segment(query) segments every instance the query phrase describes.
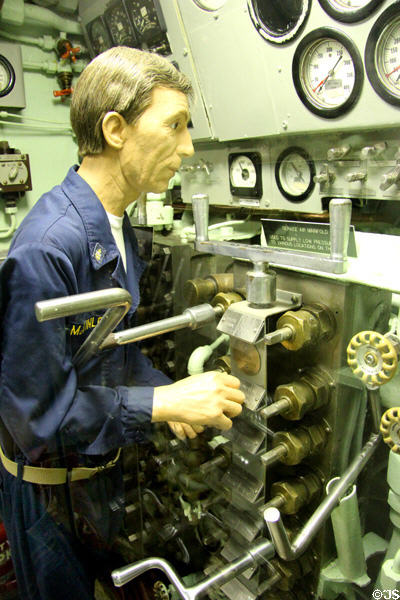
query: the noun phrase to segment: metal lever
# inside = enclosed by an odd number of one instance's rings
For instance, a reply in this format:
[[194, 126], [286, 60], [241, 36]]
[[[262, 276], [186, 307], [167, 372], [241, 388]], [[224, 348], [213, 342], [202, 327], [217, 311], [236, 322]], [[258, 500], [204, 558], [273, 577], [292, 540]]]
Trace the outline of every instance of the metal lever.
[[122, 345], [152, 337], [172, 331], [176, 331], [187, 327], [194, 329], [207, 323], [214, 321], [216, 316], [221, 316], [223, 310], [220, 306], [214, 307], [206, 303], [185, 309], [182, 314], [139, 326], [114, 333], [111, 333], [101, 346], [100, 350], [118, 345]]
[[130, 564], [126, 566], [113, 571], [111, 575], [115, 586], [120, 587], [147, 571], [156, 568], [164, 572], [176, 589], [180, 597], [184, 600], [195, 600], [205, 594], [208, 589], [212, 586], [220, 585], [246, 570], [248, 567], [256, 565], [260, 561], [266, 561], [273, 557], [275, 553], [273, 544], [268, 540], [264, 540], [255, 544], [245, 553], [234, 561], [195, 585], [191, 587], [186, 587], [169, 562], [162, 558], [154, 557]]
[[330, 240], [331, 246], [330, 255], [317, 254], [291, 250], [270, 248], [258, 245], [248, 245], [232, 242], [208, 241], [208, 196], [204, 194], [197, 194], [192, 196], [192, 205], [196, 234], [195, 247], [196, 251], [228, 256], [239, 259], [247, 259], [254, 263], [268, 262], [278, 266], [286, 266], [299, 267], [331, 273], [342, 274], [347, 271], [347, 249], [351, 216], [351, 209], [352, 205], [350, 200], [340, 198], [331, 200], [329, 205], [330, 227]]
[[276, 550], [279, 556], [283, 559], [288, 561], [295, 560], [304, 553], [316, 534], [330, 515], [340, 499], [348, 490], [371, 457], [376, 449], [380, 441], [380, 436], [377, 434], [371, 434], [370, 438], [361, 451], [334, 485], [333, 485], [328, 494], [318, 507], [298, 534], [292, 543], [289, 540], [281, 520], [280, 511], [273, 507], [265, 509], [264, 518], [266, 522]]
[[35, 304], [35, 312], [37, 320], [41, 322], [57, 318], [75, 315], [84, 312], [104, 309], [108, 309], [102, 318], [73, 357], [73, 363], [76, 367], [80, 367], [95, 355], [106, 338], [115, 328], [128, 311], [132, 303], [131, 295], [127, 290], [119, 288], [108, 289], [40, 301]]

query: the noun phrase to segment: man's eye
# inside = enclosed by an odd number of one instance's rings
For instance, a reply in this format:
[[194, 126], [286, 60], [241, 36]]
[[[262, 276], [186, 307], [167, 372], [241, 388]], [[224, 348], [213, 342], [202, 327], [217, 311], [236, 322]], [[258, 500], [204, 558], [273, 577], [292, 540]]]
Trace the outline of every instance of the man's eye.
[[171, 124], [171, 128], [175, 130], [176, 129], [178, 128], [179, 124], [179, 122], [173, 122], [175, 123]]

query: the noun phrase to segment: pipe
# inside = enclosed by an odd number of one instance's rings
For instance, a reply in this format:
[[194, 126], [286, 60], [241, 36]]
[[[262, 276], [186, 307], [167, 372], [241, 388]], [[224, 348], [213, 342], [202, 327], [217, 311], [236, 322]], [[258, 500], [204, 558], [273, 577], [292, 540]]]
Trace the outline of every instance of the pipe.
[[187, 370], [188, 370], [189, 375], [199, 374], [204, 372], [204, 365], [206, 361], [210, 358], [215, 348], [224, 342], [229, 342], [230, 337], [226, 334], [221, 334], [212, 344], [198, 347], [194, 350], [189, 358]]
[[80, 24], [70, 19], [60, 16], [45, 8], [28, 4], [24, 4], [22, 0], [4, 0], [1, 10], [0, 17], [1, 22], [15, 26], [22, 26], [23, 24], [32, 25], [44, 25], [52, 28], [60, 32], [66, 32], [82, 36], [83, 34]]
[[379, 443], [381, 437], [377, 434], [373, 433], [358, 455], [352, 462], [318, 507], [298, 534], [292, 543], [290, 543], [282, 522], [279, 510], [273, 507], [265, 510], [264, 517], [277, 552], [281, 558], [288, 561], [295, 560], [305, 552], [315, 535], [325, 522], [340, 499], [354, 482], [361, 471], [373, 454]]
[[2, 230], [0, 230], [0, 239], [5, 239], [11, 237], [15, 231], [16, 230], [17, 222], [15, 214], [11, 214], [10, 217], [10, 225], [8, 229]]
[[176, 589], [180, 597], [184, 600], [195, 600], [204, 595], [207, 590], [212, 586], [219, 586], [246, 570], [248, 567], [256, 565], [259, 560], [266, 561], [273, 557], [275, 553], [273, 544], [268, 540], [263, 540], [252, 547], [244, 554], [228, 565], [191, 587], [186, 587], [169, 562], [161, 558], [155, 557], [147, 559], [134, 563], [113, 571], [111, 575], [115, 586], [120, 587], [147, 571], [151, 569], [160, 569], [168, 578]]
[[[346, 581], [354, 582], [366, 574], [366, 562], [364, 552], [357, 496], [356, 486], [353, 485], [349, 493], [341, 498], [337, 507], [332, 510], [331, 517], [338, 558], [338, 565]], [[327, 484], [326, 489], [328, 494], [334, 485], [340, 478], [336, 477]]]
[[188, 327], [194, 329], [201, 325], [214, 321], [215, 317], [221, 314], [222, 309], [219, 307], [213, 307], [209, 304], [203, 304], [186, 309], [181, 315], [171, 317], [118, 332], [110, 334], [100, 348], [103, 349], [142, 340], [172, 331], [174, 331]]
[[108, 289], [40, 301], [35, 304], [35, 311], [36, 317], [39, 322], [73, 315], [88, 311], [108, 309], [91, 333], [73, 357], [73, 362], [76, 367], [82, 366], [86, 362], [101, 349], [101, 344], [127, 313], [132, 303], [130, 292], [121, 288]]

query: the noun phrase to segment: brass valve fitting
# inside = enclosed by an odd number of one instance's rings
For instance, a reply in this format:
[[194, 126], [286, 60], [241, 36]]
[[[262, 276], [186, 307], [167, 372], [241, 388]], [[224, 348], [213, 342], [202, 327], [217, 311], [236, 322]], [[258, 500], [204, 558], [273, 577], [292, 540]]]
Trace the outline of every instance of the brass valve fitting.
[[[285, 431], [277, 432], [273, 439], [273, 448], [272, 452], [279, 447], [283, 449], [279, 460], [286, 465], [297, 465], [309, 455], [318, 453], [324, 446], [327, 440], [327, 426], [322, 424], [314, 424], [309, 426], [303, 426], [290, 431]], [[269, 451], [264, 455], [263, 464], [268, 464], [268, 457]]]
[[272, 500], [265, 505], [263, 509], [273, 506], [278, 507], [283, 514], [295, 514], [306, 504], [310, 503], [319, 493], [321, 489], [322, 483], [316, 473], [311, 472], [303, 476], [302, 475], [286, 480], [273, 483], [271, 489]]
[[282, 345], [289, 350], [298, 350], [304, 346], [320, 341], [327, 341], [334, 336], [336, 328], [336, 323], [332, 311], [327, 307], [321, 304], [311, 304], [304, 307], [296, 311], [288, 311], [279, 318], [277, 324], [278, 330], [288, 326], [294, 332], [290, 338], [282, 341]]
[[207, 302], [214, 296], [220, 292], [228, 292], [232, 290], [234, 285], [233, 273], [223, 273], [211, 275], [205, 278], [196, 278], [188, 281], [184, 284], [183, 293], [189, 307], [200, 303]]
[[274, 403], [287, 398], [289, 407], [279, 412], [285, 419], [292, 420], [301, 420], [307, 412], [317, 409], [327, 404], [330, 398], [333, 380], [329, 373], [319, 368], [312, 368], [301, 376], [299, 379], [277, 387], [274, 394]]

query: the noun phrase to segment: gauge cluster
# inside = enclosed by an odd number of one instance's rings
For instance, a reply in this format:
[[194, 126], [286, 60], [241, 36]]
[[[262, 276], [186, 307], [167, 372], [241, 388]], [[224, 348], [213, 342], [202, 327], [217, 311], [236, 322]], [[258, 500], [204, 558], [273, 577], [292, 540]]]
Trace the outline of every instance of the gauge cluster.
[[96, 55], [113, 46], [121, 45], [153, 51], [166, 55], [170, 55], [171, 51], [166, 33], [167, 29], [159, 0], [115, 0], [111, 2], [102, 1], [94, 3], [80, 2], [80, 14], [92, 53]]
[[[400, 40], [400, 0], [241, 0], [231, 2], [196, 0], [176, 0], [184, 35], [195, 66], [211, 130], [210, 138], [222, 142], [280, 135], [293, 135], [315, 131], [348, 131], [358, 129], [389, 127], [397, 122], [400, 87], [398, 56]], [[162, 7], [168, 3], [161, 0]]]

